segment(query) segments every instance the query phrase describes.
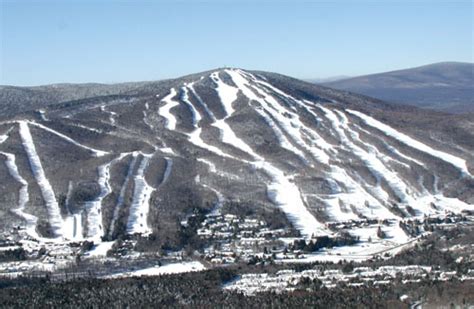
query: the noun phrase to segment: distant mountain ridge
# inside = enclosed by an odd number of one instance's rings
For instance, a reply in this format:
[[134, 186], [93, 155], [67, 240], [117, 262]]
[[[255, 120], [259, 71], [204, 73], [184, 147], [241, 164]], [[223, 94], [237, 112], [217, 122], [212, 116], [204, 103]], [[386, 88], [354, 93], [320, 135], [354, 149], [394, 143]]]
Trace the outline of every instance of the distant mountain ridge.
[[474, 112], [474, 63], [448, 62], [442, 62], [413, 68], [367, 75], [329, 82], [321, 83], [322, 85], [333, 88], [358, 93], [394, 103], [399, 103], [416, 106], [422, 108], [428, 108], [451, 113], [459, 113]]
[[306, 79], [306, 81], [318, 84], [320, 84], [338, 81], [340, 80], [344, 80], [352, 78], [352, 76], [344, 75], [336, 75], [338, 76], [334, 76], [319, 78], [314, 78]]
[[7, 85], [0, 85], [0, 111], [4, 115], [9, 115], [13, 113], [22, 112], [42, 108], [59, 103], [64, 102], [100, 96], [124, 94], [146, 85], [152, 82], [131, 82], [127, 83], [110, 84], [92, 83], [86, 83], [80, 84], [66, 83], [27, 87], [23, 87]]

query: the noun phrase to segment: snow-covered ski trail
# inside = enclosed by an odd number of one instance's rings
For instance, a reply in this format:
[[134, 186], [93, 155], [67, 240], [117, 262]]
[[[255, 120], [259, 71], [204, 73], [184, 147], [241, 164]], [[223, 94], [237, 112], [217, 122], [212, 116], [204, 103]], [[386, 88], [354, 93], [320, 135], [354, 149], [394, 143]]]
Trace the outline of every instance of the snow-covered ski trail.
[[13, 209], [12, 208], [12, 212], [25, 221], [26, 228], [28, 235], [36, 239], [40, 238], [36, 230], [37, 221], [37, 217], [30, 214], [24, 212], [26, 205], [29, 201], [28, 184], [26, 180], [20, 175], [15, 159], [15, 155], [8, 153], [0, 152], [0, 154], [6, 156], [5, 164], [9, 172], [10, 176], [16, 180], [21, 186], [18, 193], [18, 207]]
[[95, 156], [100, 157], [108, 154], [109, 152], [104, 151], [95, 149], [88, 146], [84, 145], [65, 135], [59, 132], [41, 124], [33, 121], [23, 121], [21, 122], [26, 122], [30, 125], [32, 125], [42, 129], [59, 137], [79, 147], [89, 151]]
[[118, 198], [116, 204], [114, 208], [113, 216], [109, 226], [109, 231], [108, 236], [110, 239], [114, 236], [116, 223], [118, 221], [120, 213], [125, 201], [125, 196], [128, 186], [130, 179], [133, 175], [136, 163], [137, 163], [139, 152], [132, 152], [132, 160], [129, 165], [128, 169], [127, 174], [120, 190]]
[[58, 238], [64, 236], [64, 222], [61, 216], [61, 213], [52, 187], [45, 174], [39, 157], [36, 151], [27, 121], [19, 121], [19, 131], [23, 146], [28, 158], [33, 175], [39, 187], [47, 209], [48, 215], [48, 219], [53, 235]]
[[113, 160], [98, 167], [98, 178], [97, 182], [100, 188], [100, 192], [98, 196], [92, 201], [86, 202], [85, 207], [86, 212], [87, 216], [87, 238], [92, 240], [95, 242], [101, 242], [102, 235], [104, 237], [104, 232], [102, 219], [102, 201], [112, 190], [109, 183], [110, 175], [110, 167], [114, 164], [122, 160], [126, 153], [123, 153]]
[[[315, 219], [315, 218], [307, 209], [302, 199], [301, 194], [297, 186], [279, 169], [265, 160], [253, 151], [251, 147], [242, 140], [238, 138], [229, 126], [224, 126], [223, 130], [227, 136], [228, 142], [231, 142], [233, 146], [249, 154], [253, 159], [252, 161], [240, 160], [243, 162], [249, 164], [255, 168], [263, 170], [270, 178], [271, 182], [267, 187], [268, 196], [270, 200], [284, 211], [295, 226], [304, 236], [309, 237], [315, 235], [327, 234], [326, 227]], [[243, 90], [243, 94], [248, 98], [257, 101], [262, 101], [251, 89], [247, 87], [246, 82], [239, 78], [241, 75], [235, 76], [230, 70], [232, 81], [236, 84], [238, 89], [231, 93], [237, 93], [239, 89]], [[230, 97], [235, 100], [233, 95]], [[227, 104], [232, 101], [228, 100]]]
[[158, 114], [166, 119], [165, 129], [175, 131], [177, 122], [176, 118], [170, 111], [172, 108], [179, 105], [179, 102], [178, 102], [172, 99], [177, 95], [176, 90], [172, 87], [169, 94], [164, 98], [162, 100], [165, 104], [158, 109]]
[[471, 177], [472, 179], [473, 175], [469, 171], [467, 167], [466, 160], [444, 152], [437, 150], [402, 133], [379, 121], [367, 115], [360, 112], [354, 110], [346, 109], [347, 112], [357, 117], [369, 126], [379, 130], [386, 135], [391, 137], [403, 143], [408, 146], [423, 152], [427, 153], [427, 154], [442, 160], [454, 166], [461, 172], [463, 176]]
[[149, 202], [151, 195], [155, 189], [148, 184], [145, 178], [145, 171], [148, 166], [151, 155], [141, 154], [142, 158], [138, 169], [134, 177], [134, 188], [133, 197], [129, 212], [129, 216], [127, 226], [127, 234], [136, 234], [147, 235], [151, 233], [152, 231], [148, 224]]

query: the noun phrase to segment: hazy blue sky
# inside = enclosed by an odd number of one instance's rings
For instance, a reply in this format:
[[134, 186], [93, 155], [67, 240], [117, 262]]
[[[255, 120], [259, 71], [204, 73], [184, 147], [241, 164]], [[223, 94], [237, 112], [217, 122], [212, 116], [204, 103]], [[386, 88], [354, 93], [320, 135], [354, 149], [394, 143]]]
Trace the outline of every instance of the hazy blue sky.
[[178, 76], [223, 66], [227, 66], [274, 71], [302, 78], [342, 75], [358, 75], [415, 66], [440, 61], [473, 61], [473, 9], [471, 1], [360, 1], [352, 0], [327, 2], [315, 1], [194, 1], [47, 1], [1, 1], [0, 57], [0, 84], [33, 85], [62, 82], [108, 82], [152, 80]]

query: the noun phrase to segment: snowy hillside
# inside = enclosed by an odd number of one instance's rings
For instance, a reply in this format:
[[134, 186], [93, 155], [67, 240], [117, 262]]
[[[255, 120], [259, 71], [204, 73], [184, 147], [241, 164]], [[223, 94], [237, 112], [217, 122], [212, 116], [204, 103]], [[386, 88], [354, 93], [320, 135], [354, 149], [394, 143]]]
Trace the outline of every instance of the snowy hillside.
[[[304, 238], [340, 235], [337, 225], [366, 221], [373, 225], [356, 224], [344, 229], [360, 240], [384, 238], [383, 245], [373, 252], [408, 243], [417, 237], [401, 227], [409, 219], [421, 219], [474, 210], [474, 159], [468, 142], [461, 144], [456, 142], [464, 132], [416, 131], [416, 117], [411, 110], [396, 109], [392, 114], [391, 107], [316, 86], [308, 90], [309, 85], [269, 74], [233, 69], [223, 69], [158, 83], [141, 95], [134, 94], [86, 99], [13, 116], [0, 122], [0, 228], [3, 235], [17, 234], [44, 242], [92, 241], [96, 244], [128, 236], [171, 242], [179, 247], [178, 234], [197, 212], [209, 216], [222, 215], [228, 203], [250, 205], [256, 211], [280, 211], [288, 223]], [[405, 125], [393, 125], [397, 120], [391, 114], [408, 118], [398, 120]], [[149, 96], [150, 89], [157, 91]]]

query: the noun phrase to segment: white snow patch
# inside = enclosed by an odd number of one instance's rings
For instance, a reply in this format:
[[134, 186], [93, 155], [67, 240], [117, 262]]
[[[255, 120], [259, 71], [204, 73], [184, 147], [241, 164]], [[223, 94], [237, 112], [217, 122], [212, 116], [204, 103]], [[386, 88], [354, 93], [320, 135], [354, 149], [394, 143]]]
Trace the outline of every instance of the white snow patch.
[[95, 245], [93, 249], [86, 253], [86, 256], [92, 258], [99, 258], [106, 257], [107, 253], [107, 252], [111, 250], [115, 242], [116, 241], [110, 241], [108, 242], [102, 242], [96, 245]]
[[47, 121], [49, 120], [46, 116], [46, 111], [43, 109], [38, 110], [39, 113], [41, 118], [43, 121]]
[[172, 148], [168, 147], [162, 147], [164, 148], [159, 148], [159, 150], [165, 153], [172, 155], [176, 155], [176, 154]]
[[201, 263], [197, 261], [190, 261], [192, 262], [173, 263], [161, 266], [157, 266], [138, 270], [134, 271], [121, 273], [108, 276], [110, 278], [135, 277], [146, 276], [157, 276], [171, 274], [177, 274], [182, 273], [202, 271], [206, 270], [206, 267]]

